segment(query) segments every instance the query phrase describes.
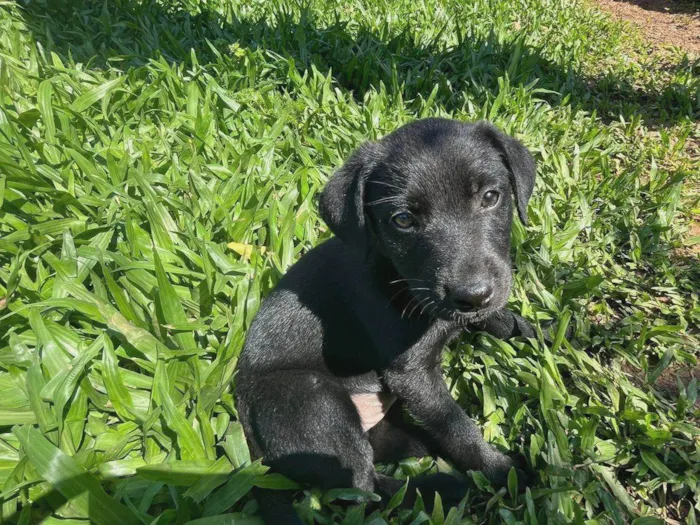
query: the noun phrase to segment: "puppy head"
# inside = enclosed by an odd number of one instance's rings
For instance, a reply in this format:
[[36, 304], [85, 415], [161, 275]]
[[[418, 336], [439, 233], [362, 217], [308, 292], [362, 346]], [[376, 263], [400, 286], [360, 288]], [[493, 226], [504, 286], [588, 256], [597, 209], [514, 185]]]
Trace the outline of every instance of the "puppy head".
[[321, 195], [320, 214], [334, 233], [361, 255], [378, 254], [388, 259], [425, 312], [435, 316], [468, 322], [478, 320], [505, 306], [512, 282], [509, 254], [514, 200], [521, 220], [527, 222], [527, 205], [535, 183], [535, 165], [532, 156], [520, 142], [505, 135], [488, 123], [467, 124], [447, 119], [426, 119], [403, 126], [377, 143], [369, 143], [360, 147], [331, 179]]

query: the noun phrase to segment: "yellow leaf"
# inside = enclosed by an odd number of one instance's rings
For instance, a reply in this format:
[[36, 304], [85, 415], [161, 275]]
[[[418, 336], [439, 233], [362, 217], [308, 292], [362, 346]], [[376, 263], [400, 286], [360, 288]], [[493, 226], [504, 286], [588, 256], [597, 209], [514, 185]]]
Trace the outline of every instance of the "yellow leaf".
[[[250, 258], [255, 247], [256, 246], [248, 244], [233, 242], [227, 244], [228, 247], [246, 259]], [[263, 254], [267, 251], [265, 246], [261, 246], [259, 249], [261, 254]]]

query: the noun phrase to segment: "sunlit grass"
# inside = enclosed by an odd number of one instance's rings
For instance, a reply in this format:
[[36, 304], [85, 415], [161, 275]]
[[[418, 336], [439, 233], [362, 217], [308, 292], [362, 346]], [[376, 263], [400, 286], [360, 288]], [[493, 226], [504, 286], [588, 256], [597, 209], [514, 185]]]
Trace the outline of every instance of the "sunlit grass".
[[[700, 490], [700, 415], [696, 379], [673, 387], [676, 371], [698, 365], [700, 264], [685, 235], [700, 167], [687, 146], [698, 141], [698, 63], [679, 55], [657, 63], [640, 40], [598, 12], [575, 0], [316, 2], [301, 10], [294, 1], [74, 2], [0, 2], [0, 519], [22, 524], [258, 523], [252, 486], [290, 487], [249, 457], [232, 397], [236, 358], [259, 302], [300, 255], [331, 235], [317, 216], [315, 198], [330, 173], [364, 140], [378, 138], [414, 118], [439, 115], [468, 120], [487, 118], [522, 140], [538, 158], [538, 182], [527, 228], [515, 225], [513, 258], [517, 268], [511, 307], [536, 323], [553, 319], [560, 334], [551, 345], [540, 340], [505, 342], [470, 333], [446, 357], [446, 377], [455, 396], [493, 443], [524, 455], [539, 477], [526, 495], [491, 489], [479, 475], [460, 510], [406, 510], [370, 511], [338, 503], [354, 493], [308, 490], [300, 496], [300, 513], [323, 523], [459, 523], [661, 523], [662, 518], [696, 523]], [[450, 466], [427, 457], [379, 467], [399, 477]], [[574, 337], [563, 338], [566, 325], [574, 327]]]

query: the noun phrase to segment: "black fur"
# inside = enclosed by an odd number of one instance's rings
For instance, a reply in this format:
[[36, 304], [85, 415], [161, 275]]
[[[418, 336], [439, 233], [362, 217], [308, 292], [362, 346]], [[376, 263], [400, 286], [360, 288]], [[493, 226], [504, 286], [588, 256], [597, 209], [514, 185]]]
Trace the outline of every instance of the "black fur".
[[[505, 338], [517, 335], [534, 336], [531, 325], [504, 309], [512, 285], [509, 254], [514, 200], [523, 223], [527, 218], [527, 204], [535, 183], [535, 163], [524, 145], [487, 123], [468, 124], [446, 119], [426, 119], [403, 126], [379, 142], [362, 145], [330, 180], [320, 199], [320, 214], [337, 236], [314, 249], [293, 266], [262, 305], [250, 329], [240, 358], [236, 386], [238, 409], [252, 453], [289, 478], [323, 487], [351, 486], [389, 496], [401, 483], [377, 474], [372, 463], [416, 455], [439, 454], [463, 470], [480, 469], [494, 484], [504, 484], [514, 461], [485, 442], [479, 429], [450, 396], [442, 377], [441, 358], [442, 349], [469, 325]], [[398, 400], [381, 423], [365, 433], [351, 394], [391, 392]], [[288, 499], [281, 502], [282, 494], [260, 494], [261, 509], [268, 523], [297, 522]], [[415, 481], [423, 493], [449, 486], [460, 496], [465, 488], [455, 477], [438, 476]], [[417, 424], [406, 424], [402, 411], [409, 413]]]

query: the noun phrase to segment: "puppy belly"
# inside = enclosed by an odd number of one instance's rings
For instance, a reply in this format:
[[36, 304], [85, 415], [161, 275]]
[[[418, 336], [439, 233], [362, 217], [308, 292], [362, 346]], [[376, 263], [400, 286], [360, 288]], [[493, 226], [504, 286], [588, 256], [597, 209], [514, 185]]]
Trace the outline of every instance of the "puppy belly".
[[389, 393], [380, 392], [376, 393], [364, 393], [352, 394], [351, 398], [360, 416], [362, 427], [365, 432], [372, 428], [382, 420], [396, 399], [394, 395]]

